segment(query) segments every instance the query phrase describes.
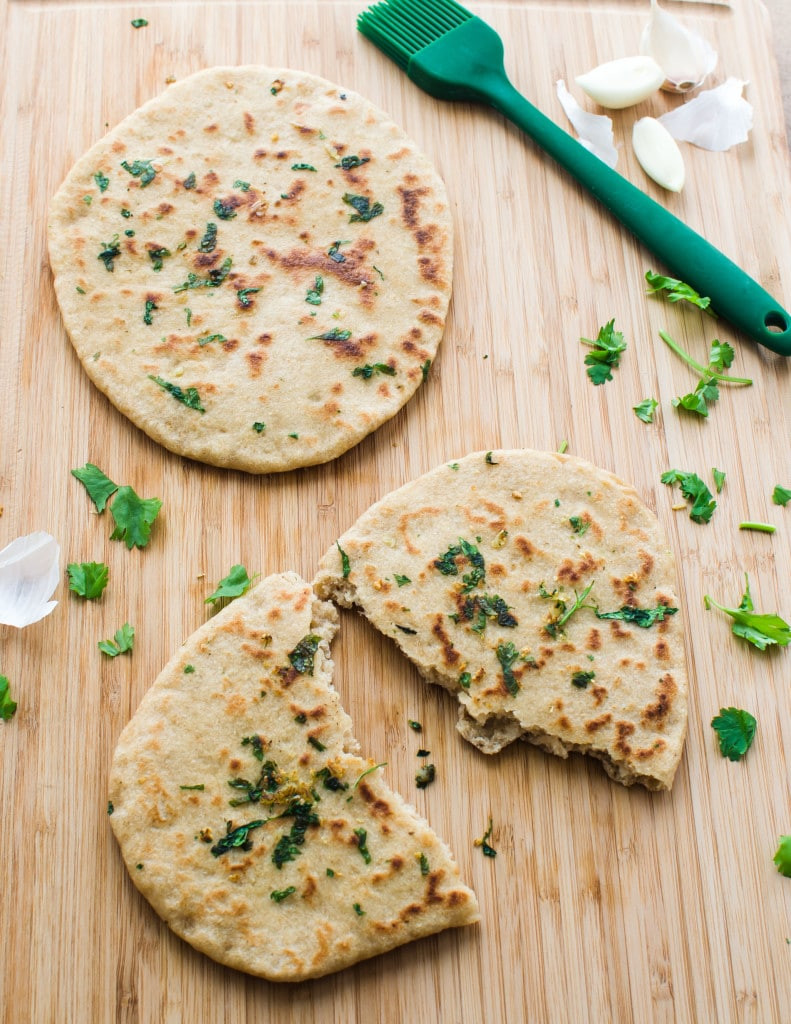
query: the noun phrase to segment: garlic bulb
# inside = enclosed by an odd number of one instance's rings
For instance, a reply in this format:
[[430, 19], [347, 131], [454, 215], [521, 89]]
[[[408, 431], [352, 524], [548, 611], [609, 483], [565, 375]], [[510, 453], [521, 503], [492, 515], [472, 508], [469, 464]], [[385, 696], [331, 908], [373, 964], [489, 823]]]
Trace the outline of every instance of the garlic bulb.
[[16, 539], [0, 551], [0, 623], [21, 628], [36, 622], [50, 613], [59, 602], [49, 600], [60, 579], [59, 559], [61, 550], [54, 537], [47, 533], [39, 531]]
[[651, 14], [642, 36], [640, 48], [642, 54], [650, 56], [661, 66], [665, 74], [664, 90], [683, 93], [698, 87], [713, 70], [717, 62], [717, 53], [704, 38], [688, 29], [672, 15], [660, 8], [656, 0], [651, 0]]
[[680, 192], [683, 187], [685, 179], [685, 170], [683, 158], [678, 145], [665, 127], [657, 120], [651, 117], [645, 117], [634, 123], [632, 135], [632, 143], [635, 154], [645, 173], [661, 186], [669, 191]]
[[611, 168], [615, 168], [619, 155], [615, 147], [611, 119], [605, 115], [593, 114], [583, 109], [569, 92], [563, 80], [558, 80], [556, 84], [558, 98], [568, 119], [576, 131], [580, 144], [598, 157]]
[[639, 103], [661, 87], [665, 79], [665, 73], [661, 66], [650, 56], [635, 56], [613, 60], [600, 65], [588, 72], [577, 77], [575, 81], [589, 96], [602, 106], [611, 109], [622, 109]]
[[746, 83], [735, 78], [729, 78], [717, 88], [704, 91], [674, 110], [662, 115], [659, 120], [675, 139], [689, 142], [703, 149], [714, 151], [724, 151], [737, 144], [747, 141], [753, 120], [753, 107], [741, 94]]

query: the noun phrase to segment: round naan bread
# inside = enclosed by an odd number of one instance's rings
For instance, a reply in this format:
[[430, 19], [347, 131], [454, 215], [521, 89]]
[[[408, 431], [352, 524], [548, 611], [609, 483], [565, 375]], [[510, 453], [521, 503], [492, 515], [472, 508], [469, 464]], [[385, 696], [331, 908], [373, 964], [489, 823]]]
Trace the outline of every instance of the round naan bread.
[[461, 882], [450, 851], [421, 817], [382, 781], [380, 766], [359, 756], [349, 719], [332, 684], [329, 644], [337, 628], [337, 612], [293, 572], [269, 577], [214, 616], [188, 640], [159, 675], [119, 739], [110, 775], [110, 820], [132, 880], [170, 927], [196, 948], [223, 964], [276, 981], [296, 981], [332, 972], [416, 938], [479, 920], [475, 894]]
[[455, 692], [460, 703], [459, 732], [480, 749], [492, 754], [519, 737], [561, 756], [575, 750], [600, 758], [611, 777], [625, 784], [641, 783], [651, 789], [669, 789], [682, 753], [687, 721], [687, 679], [673, 558], [658, 521], [632, 488], [586, 461], [558, 454], [521, 450], [476, 453], [442, 466], [390, 494], [369, 509], [324, 556], [314, 584], [320, 596], [357, 608], [383, 633], [393, 639], [429, 680]]
[[116, 407], [159, 443], [180, 454], [212, 464], [256, 473], [278, 471], [329, 461], [351, 447], [403, 407], [426, 376], [441, 339], [450, 296], [452, 265], [452, 226], [444, 185], [431, 165], [399, 127], [361, 96], [317, 77], [298, 71], [249, 66], [207, 69], [183, 80], [130, 115], [77, 162], [51, 204], [48, 248], [64, 323], [86, 372]]

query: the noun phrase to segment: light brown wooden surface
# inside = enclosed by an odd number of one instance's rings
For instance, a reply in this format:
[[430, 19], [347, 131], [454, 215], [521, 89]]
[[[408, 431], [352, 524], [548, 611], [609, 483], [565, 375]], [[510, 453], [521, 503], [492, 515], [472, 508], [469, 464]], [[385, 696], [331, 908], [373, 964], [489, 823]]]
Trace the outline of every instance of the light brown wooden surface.
[[[111, 583], [100, 603], [82, 602], [60, 585], [55, 613], [23, 631], [0, 626], [0, 672], [8, 676], [20, 710], [0, 731], [0, 936], [0, 1018], [4, 1022], [242, 1022], [791, 1021], [791, 884], [771, 863], [779, 834], [791, 832], [791, 651], [758, 652], [732, 636], [727, 618], [703, 609], [703, 593], [738, 604], [747, 570], [757, 608], [791, 617], [791, 511], [770, 503], [773, 485], [791, 486], [791, 365], [698, 313], [645, 297], [643, 275], [654, 261], [521, 135], [492, 112], [442, 103], [423, 94], [353, 28], [360, 3], [79, 3], [0, 0], [0, 53], [5, 74], [0, 139], [0, 546], [36, 528], [56, 534], [66, 561], [105, 560]], [[521, 743], [490, 760], [456, 736], [454, 700], [422, 683], [408, 664], [360, 618], [345, 613], [336, 643], [337, 683], [365, 754], [388, 762], [387, 777], [450, 843], [483, 908], [482, 925], [422, 941], [318, 982], [277, 987], [216, 965], [173, 936], [136, 892], [121, 863], [106, 817], [106, 777], [116, 738], [170, 653], [210, 614], [203, 599], [235, 561], [263, 574], [292, 568], [311, 578], [320, 555], [374, 499], [418, 474], [470, 450], [521, 446], [555, 450], [564, 438], [570, 449], [632, 482], [665, 526], [679, 563], [691, 685], [689, 733], [685, 755], [670, 795], [623, 789], [582, 757], [561, 761]], [[362, 92], [392, 114], [432, 157], [447, 183], [456, 224], [454, 300], [444, 343], [426, 386], [396, 418], [335, 464], [261, 479], [183, 461], [154, 445], [114, 410], [84, 375], [59, 322], [45, 250], [46, 204], [72, 163], [104, 130], [176, 78], [211, 64], [239, 62], [302, 67]], [[668, 196], [645, 180], [628, 147], [631, 119], [672, 103], [663, 96], [614, 118], [623, 172], [739, 261], [785, 304], [791, 306], [791, 181], [780, 97], [765, 11], [753, 0], [728, 8], [691, 5], [683, 13], [721, 52], [716, 81], [731, 73], [748, 80], [756, 121], [749, 143], [721, 155], [685, 148], [689, 182], [681, 196]], [[554, 83], [635, 48], [646, 15], [643, 3], [515, 2], [474, 7], [503, 33], [513, 82], [562, 125]], [[89, 460], [164, 505], [148, 549], [129, 553], [68, 471]], [[696, 378], [657, 338], [664, 327], [703, 362], [715, 334], [738, 349], [733, 372], [755, 378], [752, 388], [725, 389], [707, 421], [680, 416], [669, 400], [693, 388]], [[658, 477], [671, 466], [709, 476], [713, 465], [728, 473], [712, 523], [696, 526]], [[591, 336], [612, 316], [629, 345], [613, 381], [595, 389], [585, 376], [580, 335]], [[728, 704], [750, 709], [760, 722], [755, 746], [739, 765], [721, 758], [709, 719]], [[95, 647], [126, 620], [138, 629], [133, 655], [106, 660]], [[423, 792], [413, 786], [419, 745], [430, 748], [439, 778]], [[638, 422], [631, 406], [652, 394], [662, 402], [653, 426]], [[485, 859], [473, 844], [492, 814], [497, 859]], [[776, 523], [773, 537], [737, 530], [744, 518]], [[408, 729], [409, 717], [424, 722], [421, 736]]]

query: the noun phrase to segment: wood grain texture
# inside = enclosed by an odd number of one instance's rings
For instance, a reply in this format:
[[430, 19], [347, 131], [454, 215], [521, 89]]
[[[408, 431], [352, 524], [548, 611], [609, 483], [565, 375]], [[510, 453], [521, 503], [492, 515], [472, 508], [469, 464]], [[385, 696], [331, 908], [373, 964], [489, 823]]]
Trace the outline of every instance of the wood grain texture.
[[[20, 711], [0, 729], [1, 1021], [18, 1022], [330, 1021], [779, 1022], [791, 1020], [791, 885], [771, 863], [779, 834], [791, 832], [791, 652], [758, 652], [732, 637], [727, 619], [703, 609], [702, 594], [737, 603], [748, 570], [757, 607], [791, 616], [791, 513], [769, 500], [774, 484], [791, 485], [791, 366], [700, 314], [645, 297], [642, 278], [652, 259], [528, 141], [491, 111], [440, 103], [421, 93], [353, 29], [359, 4], [326, 2], [79, 4], [0, 0], [0, 54], [5, 72], [0, 135], [0, 546], [36, 528], [56, 534], [66, 561], [105, 560], [111, 584], [96, 605], [78, 600], [61, 584], [54, 614], [23, 632], [0, 626], [0, 671], [9, 677]], [[203, 599], [235, 561], [263, 574], [293, 568], [310, 579], [321, 554], [375, 498], [468, 450], [523, 446], [554, 450], [564, 438], [572, 451], [632, 482], [663, 522], [679, 562], [691, 684], [689, 738], [674, 790], [664, 796], [615, 786], [594, 761], [556, 759], [522, 744], [488, 759], [456, 737], [454, 700], [431, 688], [361, 618], [345, 613], [335, 649], [337, 684], [365, 753], [388, 763], [387, 777], [450, 843], [484, 910], [482, 925], [424, 940], [329, 978], [299, 986], [274, 986], [217, 966], [172, 935], [132, 887], [106, 819], [106, 776], [117, 736], [171, 652], [210, 614]], [[46, 205], [73, 161], [107, 128], [176, 78], [211, 64], [256, 62], [305, 68], [363, 93], [394, 116], [431, 156], [447, 183], [456, 225], [454, 298], [448, 330], [426, 386], [389, 424], [333, 464], [259, 479], [183, 461], [153, 444], [114, 410], [83, 374], [58, 318], [45, 249]], [[749, 143], [722, 155], [685, 148], [689, 182], [681, 196], [668, 196], [645, 180], [628, 147], [631, 119], [673, 102], [661, 96], [615, 116], [621, 171], [739, 261], [787, 306], [791, 303], [791, 175], [766, 11], [754, 0], [727, 7], [690, 5], [686, 16], [720, 51], [717, 81], [732, 73], [749, 80], [756, 121]], [[513, 2], [472, 6], [504, 34], [513, 82], [561, 124], [554, 83], [634, 48], [646, 16], [642, 2]], [[141, 552], [110, 541], [109, 516], [97, 516], [69, 469], [88, 461], [164, 504], [150, 546]], [[755, 379], [752, 388], [726, 389], [706, 422], [679, 415], [670, 399], [694, 387], [695, 377], [657, 338], [663, 328], [704, 361], [715, 334], [738, 349], [734, 371]], [[712, 523], [694, 525], [658, 477], [671, 466], [709, 476], [712, 465], [728, 473]], [[629, 346], [613, 381], [595, 389], [585, 377], [580, 339], [613, 317]], [[756, 744], [740, 765], [721, 759], [709, 719], [731, 703], [754, 712], [760, 724]], [[95, 645], [128, 620], [138, 631], [132, 657], [102, 658]], [[430, 748], [439, 779], [425, 791], [415, 790], [416, 749]], [[631, 406], [652, 394], [662, 402], [654, 425], [639, 423]], [[497, 859], [485, 859], [473, 844], [492, 815]], [[777, 524], [773, 537], [737, 530], [748, 517]], [[408, 718], [423, 721], [422, 735], [408, 729]]]

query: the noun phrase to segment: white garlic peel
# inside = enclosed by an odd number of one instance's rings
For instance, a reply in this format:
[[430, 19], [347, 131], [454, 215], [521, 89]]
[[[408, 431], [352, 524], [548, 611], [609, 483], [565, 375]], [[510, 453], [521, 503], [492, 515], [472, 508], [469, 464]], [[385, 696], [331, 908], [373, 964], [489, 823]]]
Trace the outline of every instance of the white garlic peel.
[[652, 57], [640, 55], [613, 60], [597, 66], [588, 72], [576, 77], [575, 81], [589, 96], [603, 107], [613, 109], [623, 109], [641, 102], [661, 87], [666, 77], [663, 69]]
[[577, 133], [579, 143], [613, 169], [616, 165], [619, 156], [615, 147], [611, 119], [605, 115], [594, 114], [583, 109], [569, 92], [562, 78], [556, 82], [557, 95], [567, 117]]
[[645, 173], [658, 184], [669, 191], [678, 192], [682, 190], [685, 179], [685, 168], [682, 154], [676, 142], [667, 130], [656, 118], [645, 117], [634, 123], [632, 135], [632, 143], [635, 154]]
[[664, 89], [675, 92], [686, 92], [698, 87], [715, 68], [718, 55], [709, 42], [698, 34], [688, 29], [671, 14], [659, 7], [657, 0], [651, 0], [651, 14], [642, 36], [640, 47], [641, 53], [652, 57], [662, 68], [665, 74]]
[[54, 537], [42, 530], [16, 539], [0, 551], [0, 623], [20, 628], [33, 624], [49, 614], [59, 602], [49, 600], [60, 580], [60, 548]]
[[721, 86], [703, 92], [674, 110], [663, 115], [658, 119], [676, 140], [689, 142], [709, 151], [724, 151], [747, 140], [753, 123], [753, 106], [741, 95], [746, 83], [736, 78], [728, 78]]

